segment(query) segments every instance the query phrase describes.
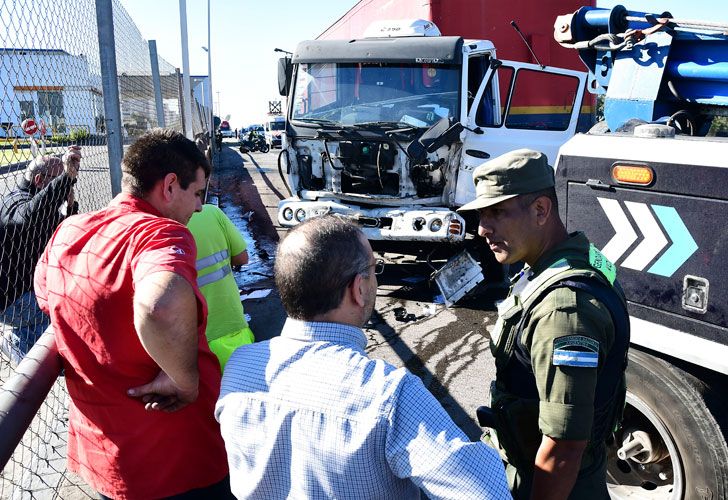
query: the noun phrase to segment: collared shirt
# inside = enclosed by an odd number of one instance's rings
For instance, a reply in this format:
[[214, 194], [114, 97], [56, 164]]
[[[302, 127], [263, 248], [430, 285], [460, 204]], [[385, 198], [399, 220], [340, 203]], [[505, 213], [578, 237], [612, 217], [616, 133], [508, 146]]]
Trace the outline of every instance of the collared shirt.
[[[525, 464], [532, 463], [544, 435], [557, 440], [591, 440], [593, 433], [598, 382], [612, 382], [615, 389], [607, 392], [610, 396], [615, 393], [616, 387], [624, 385], [624, 372], [620, 373], [618, 380], [606, 379], [604, 366], [607, 356], [616, 355], [623, 359], [624, 351], [612, 351], [615, 341], [615, 327], [608, 307], [586, 291], [564, 287], [556, 287], [537, 296], [527, 316], [521, 319], [520, 312], [508, 318], [507, 334], [510, 338], [501, 338], [501, 345], [510, 344], [522, 354], [505, 354], [502, 350], [494, 352], [497, 365], [504, 360], [497, 373], [498, 388], [509, 396], [491, 392], [510, 424], [499, 430], [498, 435], [501, 445], [507, 448], [519, 470], [510, 474], [515, 498], [529, 498], [533, 467], [518, 465], [518, 455]], [[525, 268], [509, 295], [509, 299], [516, 295], [521, 297], [552, 268], [598, 270], [590, 265], [590, 244], [584, 233], [573, 233], [540, 258], [531, 268]], [[606, 498], [606, 451], [604, 443], [592, 441], [581, 456], [578, 475], [569, 498]], [[622, 402], [616, 397], [611, 400], [611, 408], [603, 405], [599, 408], [603, 424], [605, 415], [612, 416], [611, 409]], [[523, 321], [520, 340], [515, 340], [518, 321]], [[569, 361], [565, 362], [558, 351], [571, 351]], [[512, 302], [528, 309], [526, 297], [523, 302]], [[528, 356], [530, 367], [524, 366], [523, 356]], [[586, 363], [578, 358], [584, 355], [589, 359]]]
[[361, 329], [341, 324], [304, 322], [288, 319], [280, 336], [269, 341], [243, 346], [232, 355], [225, 371], [216, 411], [228, 454], [233, 492], [238, 498], [342, 498], [361, 499], [388, 498], [419, 498], [419, 487], [431, 498], [456, 498], [501, 499], [510, 498], [505, 479], [503, 466], [496, 452], [480, 442], [471, 443], [418, 378], [403, 368], [398, 369], [382, 360], [369, 359], [365, 352], [366, 338]]
[[[594, 395], [601, 367], [614, 342], [614, 328], [610, 313], [606, 306], [586, 292], [561, 287], [548, 292], [533, 309], [531, 314], [524, 324], [522, 341], [531, 354], [532, 367], [540, 401], [539, 426], [542, 433], [556, 439], [584, 440], [590, 438], [594, 412]], [[583, 233], [572, 233], [568, 238], [539, 259], [533, 266], [531, 280], [562, 258], [581, 259], [586, 267], [589, 261], [589, 241]], [[559, 365], [554, 360], [554, 351], [560, 340], [569, 338], [592, 339], [598, 359], [598, 366], [580, 367]]]
[[[53, 236], [38, 264], [35, 275], [35, 290], [40, 307], [50, 315], [65, 372], [65, 379], [71, 399], [68, 440], [68, 469], [77, 473], [96, 490], [111, 498], [161, 498], [220, 482], [227, 474], [225, 451], [213, 413], [221, 376], [217, 359], [209, 350], [205, 336], [205, 304], [196, 283], [194, 239], [183, 225], [163, 216], [144, 200], [122, 193], [103, 210], [67, 218]], [[145, 410], [143, 401], [128, 396], [126, 390], [150, 382], [161, 370], [143, 347], [134, 326], [133, 307], [134, 283], [158, 271], [170, 271], [185, 278], [193, 288], [198, 302], [198, 349], [199, 393], [196, 401], [173, 413]]]

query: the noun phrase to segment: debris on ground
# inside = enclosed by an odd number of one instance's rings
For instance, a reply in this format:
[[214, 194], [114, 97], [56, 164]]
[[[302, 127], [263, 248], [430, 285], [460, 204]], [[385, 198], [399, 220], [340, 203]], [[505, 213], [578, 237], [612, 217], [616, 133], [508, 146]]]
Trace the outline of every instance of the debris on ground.
[[437, 306], [434, 304], [424, 304], [422, 308], [422, 316], [425, 317], [433, 316], [437, 311]]
[[240, 297], [242, 301], [250, 299], [258, 299], [267, 297], [271, 293], [272, 289], [258, 289], [260, 290], [255, 290], [245, 293], [241, 292]]
[[414, 314], [410, 313], [403, 307], [398, 307], [393, 310], [393, 312], [396, 320], [402, 322], [409, 322], [417, 320], [417, 318]]

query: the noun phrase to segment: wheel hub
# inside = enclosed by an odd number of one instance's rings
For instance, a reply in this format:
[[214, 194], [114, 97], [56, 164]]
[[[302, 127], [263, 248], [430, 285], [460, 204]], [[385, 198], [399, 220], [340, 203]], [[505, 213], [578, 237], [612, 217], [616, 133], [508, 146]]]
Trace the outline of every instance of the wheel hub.
[[644, 499], [681, 500], [684, 487], [684, 472], [674, 440], [662, 421], [647, 404], [634, 394], [628, 392], [623, 424], [626, 430], [621, 433], [621, 447], [619, 440], [608, 448], [607, 479], [610, 496], [615, 499]]
[[619, 459], [624, 461], [629, 460], [642, 464], [649, 464], [658, 462], [668, 457], [669, 454], [660, 435], [652, 436], [647, 431], [633, 429], [624, 433], [624, 435], [622, 447], [617, 450], [617, 455]]

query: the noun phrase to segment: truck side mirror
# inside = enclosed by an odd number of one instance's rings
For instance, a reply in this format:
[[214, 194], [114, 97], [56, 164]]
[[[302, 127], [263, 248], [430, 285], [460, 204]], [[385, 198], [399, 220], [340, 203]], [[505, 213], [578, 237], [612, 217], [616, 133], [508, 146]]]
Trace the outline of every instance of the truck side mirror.
[[287, 96], [290, 89], [291, 82], [293, 65], [290, 57], [283, 57], [278, 60], [278, 78], [279, 94], [282, 96]]

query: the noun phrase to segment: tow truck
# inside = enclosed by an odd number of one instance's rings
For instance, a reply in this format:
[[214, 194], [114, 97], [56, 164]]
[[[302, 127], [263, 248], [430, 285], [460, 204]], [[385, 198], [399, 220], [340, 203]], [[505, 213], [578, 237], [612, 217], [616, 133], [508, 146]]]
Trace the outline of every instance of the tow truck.
[[577, 134], [561, 147], [555, 169], [561, 216], [570, 231], [581, 230], [615, 264], [628, 301], [632, 334], [627, 373], [628, 393], [623, 422], [610, 448], [608, 477], [612, 498], [728, 499], [728, 403], [728, 152], [727, 125], [728, 107], [728, 25], [715, 22], [676, 19], [668, 12], [657, 14], [631, 11], [620, 5], [611, 9], [587, 7], [556, 19], [554, 36], [563, 46], [577, 51], [589, 71], [589, 89], [603, 98], [604, 119], [587, 134]]

